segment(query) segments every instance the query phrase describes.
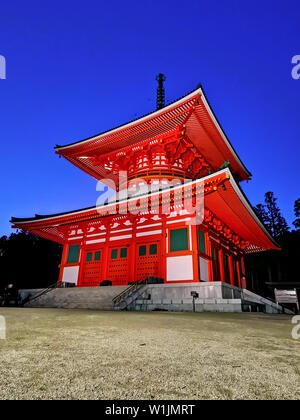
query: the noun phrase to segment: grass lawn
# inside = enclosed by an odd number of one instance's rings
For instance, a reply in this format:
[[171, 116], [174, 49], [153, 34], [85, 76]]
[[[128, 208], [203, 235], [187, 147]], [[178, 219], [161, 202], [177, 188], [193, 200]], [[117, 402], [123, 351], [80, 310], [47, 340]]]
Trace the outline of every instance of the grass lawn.
[[286, 316], [271, 316], [259, 314], [183, 313], [154, 312], [150, 313], [118, 312], [101, 312], [82, 310], [0, 308], [0, 315], [5, 316], [7, 325], [7, 340], [0, 340], [0, 399], [300, 399], [300, 342], [291, 338], [291, 318]]

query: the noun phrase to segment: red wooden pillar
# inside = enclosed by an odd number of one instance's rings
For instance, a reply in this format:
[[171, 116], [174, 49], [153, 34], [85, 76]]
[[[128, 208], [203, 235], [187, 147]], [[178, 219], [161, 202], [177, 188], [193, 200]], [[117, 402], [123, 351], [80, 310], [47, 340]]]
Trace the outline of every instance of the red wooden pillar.
[[110, 234], [111, 227], [111, 223], [109, 222], [105, 224], [106, 230], [106, 237], [105, 244], [103, 252], [103, 269], [102, 274], [103, 280], [107, 280], [108, 274], [108, 268], [110, 255], [109, 254]]
[[160, 269], [161, 276], [164, 280], [165, 284], [167, 281], [167, 270], [166, 266], [167, 258], [167, 239], [168, 241], [167, 235], [167, 231], [166, 216], [162, 214], [162, 233], [161, 252], [161, 256], [162, 258], [160, 259], [161, 265], [161, 271]]
[[229, 269], [230, 277], [230, 283], [231, 285], [235, 285], [234, 278], [233, 264], [233, 262], [234, 264], [233, 259], [231, 254], [228, 258]]
[[214, 281], [213, 268], [212, 255], [211, 240], [210, 240], [208, 232], [206, 232], [205, 235], [205, 242], [206, 252], [209, 258], [208, 263], [208, 268], [209, 282], [213, 282]]
[[199, 260], [198, 240], [197, 233], [197, 227], [196, 225], [192, 225], [191, 227], [192, 241], [193, 262], [193, 272], [194, 282], [199, 282], [200, 280]]
[[128, 284], [128, 281], [133, 282], [137, 281], [136, 280], [136, 251], [137, 247], [136, 242], [136, 227], [137, 217], [135, 217], [131, 219], [132, 225], [132, 237], [129, 250], [129, 274], [127, 282]]
[[222, 247], [218, 252], [219, 262], [220, 272], [220, 276], [221, 282], [225, 282], [225, 278], [224, 265], [223, 252]]
[[247, 289], [247, 285], [246, 272], [245, 268], [244, 257], [241, 257], [242, 274], [243, 286], [243, 288]]
[[240, 269], [239, 261], [234, 262], [236, 263], [236, 267], [237, 271], [238, 279], [239, 288], [242, 288], [241, 276]]
[[66, 263], [67, 259], [68, 249], [68, 244], [67, 239], [65, 243], [64, 243], [62, 255], [61, 260], [60, 266], [60, 270], [59, 275], [58, 282], [62, 282], [64, 267]]
[[84, 255], [86, 246], [87, 232], [87, 228], [81, 227], [81, 228], [83, 232], [83, 237], [80, 244], [79, 251], [79, 259], [78, 263], [79, 265], [78, 278], [77, 287], [81, 287], [83, 278], [83, 271], [85, 262], [84, 259]]

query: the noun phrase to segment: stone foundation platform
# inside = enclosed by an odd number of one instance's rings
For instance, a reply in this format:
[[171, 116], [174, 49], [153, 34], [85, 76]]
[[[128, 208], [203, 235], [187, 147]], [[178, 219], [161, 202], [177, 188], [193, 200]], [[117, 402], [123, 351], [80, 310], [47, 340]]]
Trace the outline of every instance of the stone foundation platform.
[[[244, 289], [240, 289], [234, 286], [219, 282], [213, 283], [192, 283], [170, 284], [154, 284], [144, 285], [120, 302], [119, 307], [114, 307], [112, 300], [122, 292], [126, 290], [127, 286], [108, 286], [104, 287], [53, 289], [46, 293], [39, 296], [43, 292], [43, 289], [26, 290], [24, 289], [19, 291], [19, 297], [26, 307], [64, 308], [75, 309], [148, 311], [162, 310], [181, 312], [187, 311], [206, 312], [257, 312], [259, 311], [269, 313], [292, 313], [272, 301], [264, 298]], [[197, 292], [199, 296], [194, 303], [190, 292]], [[40, 297], [26, 303], [27, 298], [33, 298], [35, 295]]]

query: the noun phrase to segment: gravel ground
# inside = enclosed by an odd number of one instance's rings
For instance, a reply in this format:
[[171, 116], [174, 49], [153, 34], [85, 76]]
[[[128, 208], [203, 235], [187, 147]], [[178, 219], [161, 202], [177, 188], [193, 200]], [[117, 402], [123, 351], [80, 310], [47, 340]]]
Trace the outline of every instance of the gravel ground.
[[118, 312], [100, 312], [84, 310], [30, 309], [0, 308], [0, 315], [5, 316], [7, 325], [7, 340], [0, 340], [0, 399], [238, 399], [300, 399], [300, 340], [291, 339], [292, 322], [290, 317], [278, 315], [272, 316], [260, 314], [178, 313], [154, 312], [150, 313]]

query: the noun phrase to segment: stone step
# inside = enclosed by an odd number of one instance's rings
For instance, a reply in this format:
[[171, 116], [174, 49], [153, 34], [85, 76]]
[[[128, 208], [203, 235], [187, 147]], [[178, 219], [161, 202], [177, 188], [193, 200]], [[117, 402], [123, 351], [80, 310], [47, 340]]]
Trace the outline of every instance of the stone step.
[[[109, 310], [113, 310], [113, 298], [117, 296], [127, 288], [127, 286], [109, 286], [105, 287], [78, 288], [60, 289], [54, 289], [40, 296], [24, 305], [24, 306], [28, 307], [69, 308], [88, 309]], [[32, 297], [39, 295], [43, 290], [40, 289], [36, 290], [20, 290], [19, 294], [22, 299], [29, 295]]]

